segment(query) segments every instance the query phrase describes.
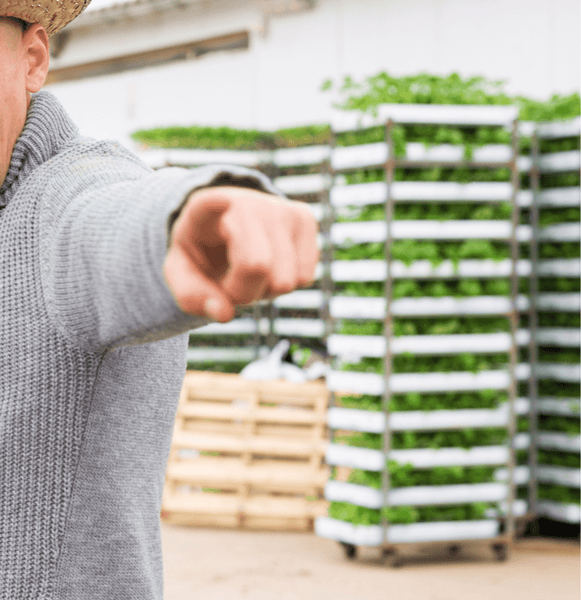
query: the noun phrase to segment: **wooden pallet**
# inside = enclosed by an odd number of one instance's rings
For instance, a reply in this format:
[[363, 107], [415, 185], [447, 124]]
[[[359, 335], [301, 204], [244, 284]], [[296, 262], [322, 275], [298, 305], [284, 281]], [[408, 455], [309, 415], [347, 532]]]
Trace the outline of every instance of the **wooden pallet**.
[[287, 530], [312, 530], [315, 517], [326, 514], [328, 504], [323, 498], [323, 490], [329, 476], [329, 469], [323, 462], [328, 442], [326, 420], [328, 393], [323, 382], [295, 384], [284, 381], [249, 381], [232, 374], [189, 371], [185, 377], [177, 414], [162, 504], [162, 519], [169, 523], [208, 526]]

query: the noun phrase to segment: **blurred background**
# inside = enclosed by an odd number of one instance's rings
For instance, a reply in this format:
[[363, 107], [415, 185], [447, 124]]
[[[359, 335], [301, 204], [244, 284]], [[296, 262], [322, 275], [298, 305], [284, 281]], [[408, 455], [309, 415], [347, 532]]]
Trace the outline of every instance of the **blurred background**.
[[[48, 89], [61, 100], [85, 136], [121, 140], [153, 168], [233, 162], [262, 170], [290, 197], [307, 203], [321, 224], [321, 263], [312, 287], [252, 308], [227, 325], [214, 324], [192, 332], [162, 507], [167, 596], [182, 600], [199, 588], [206, 598], [384, 598], [388, 583], [401, 598], [522, 598], [544, 600], [554, 593], [567, 600], [577, 598], [581, 478], [579, 405], [580, 289], [580, 2], [574, 0], [93, 0], [83, 15], [52, 39]], [[410, 574], [388, 577], [380, 567], [388, 556], [391, 565], [411, 564]], [[456, 590], [437, 574], [442, 564], [454, 578]], [[502, 573], [486, 556], [504, 561], [515, 552]]]
[[566, 95], [579, 90], [580, 69], [579, 2], [575, 0], [141, 0], [133, 1], [93, 0], [83, 15], [53, 40], [52, 65], [48, 88], [63, 102], [85, 135], [118, 139], [129, 146], [132, 131], [170, 125], [221, 125], [268, 130], [327, 121], [334, 95], [320, 91], [324, 80], [339, 82], [348, 75], [357, 80], [385, 71], [395, 77], [425, 73], [442, 76], [455, 72], [463, 77], [482, 76], [491, 81], [505, 80], [507, 93], [545, 101], [555, 93]]

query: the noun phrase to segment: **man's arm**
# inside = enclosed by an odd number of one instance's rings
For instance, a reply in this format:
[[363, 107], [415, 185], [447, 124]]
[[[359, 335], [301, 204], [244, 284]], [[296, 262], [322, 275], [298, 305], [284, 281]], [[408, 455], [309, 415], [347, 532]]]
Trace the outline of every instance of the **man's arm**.
[[[311, 280], [317, 259], [316, 226], [306, 207], [274, 196], [272, 184], [258, 173], [242, 168], [163, 169], [152, 173], [123, 150], [104, 143], [93, 143], [75, 158], [64, 157], [50, 165], [51, 174], [41, 199], [41, 278], [47, 306], [56, 326], [75, 344], [97, 353], [111, 347], [150, 342], [182, 333], [213, 320], [226, 321], [233, 317], [235, 306], [289, 291]], [[237, 185], [255, 186], [245, 190]]]

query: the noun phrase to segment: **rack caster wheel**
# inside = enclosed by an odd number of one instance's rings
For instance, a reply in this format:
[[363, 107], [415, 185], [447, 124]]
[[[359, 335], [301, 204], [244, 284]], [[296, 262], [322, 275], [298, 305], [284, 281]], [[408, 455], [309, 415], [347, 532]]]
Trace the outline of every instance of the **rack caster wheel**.
[[506, 544], [494, 544], [492, 547], [493, 550], [497, 560], [502, 562], [507, 560], [508, 556], [508, 552]]
[[397, 552], [393, 552], [390, 557], [389, 562], [389, 563], [392, 568], [399, 568], [403, 566], [405, 561], [403, 556]]
[[461, 549], [460, 545], [453, 545], [449, 546], [448, 550], [449, 556], [453, 557], [457, 557], [460, 553]]
[[351, 560], [355, 559], [357, 554], [357, 548], [355, 545], [342, 542], [341, 542], [345, 555], [345, 557]]

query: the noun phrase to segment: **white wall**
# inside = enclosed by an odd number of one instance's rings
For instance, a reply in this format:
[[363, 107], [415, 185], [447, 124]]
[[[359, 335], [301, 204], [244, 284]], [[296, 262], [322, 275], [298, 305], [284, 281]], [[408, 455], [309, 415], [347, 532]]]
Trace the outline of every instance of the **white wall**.
[[319, 92], [320, 84], [327, 78], [337, 80], [347, 74], [357, 79], [385, 70], [394, 76], [427, 72], [445, 75], [455, 71], [465, 76], [483, 75], [491, 79], [506, 79], [508, 92], [544, 99], [555, 93], [570, 93], [580, 89], [580, 0], [317, 0], [315, 9], [270, 19], [264, 36], [257, 32], [261, 14], [252, 0], [215, 0], [210, 3], [199, 2], [190, 8], [143, 20], [122, 22], [100, 30], [73, 30], [70, 42], [54, 67], [154, 47], [193, 41], [242, 29], [253, 29], [250, 49], [210, 55], [189, 61], [53, 85], [48, 88], [62, 101], [85, 134], [100, 138], [116, 138], [130, 145], [129, 134], [136, 129], [175, 124], [223, 124], [244, 127], [269, 128], [327, 121], [333, 96]]

